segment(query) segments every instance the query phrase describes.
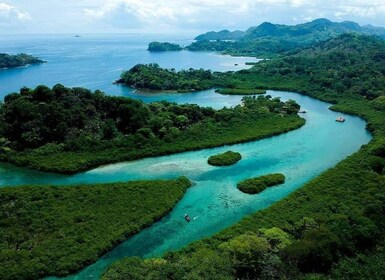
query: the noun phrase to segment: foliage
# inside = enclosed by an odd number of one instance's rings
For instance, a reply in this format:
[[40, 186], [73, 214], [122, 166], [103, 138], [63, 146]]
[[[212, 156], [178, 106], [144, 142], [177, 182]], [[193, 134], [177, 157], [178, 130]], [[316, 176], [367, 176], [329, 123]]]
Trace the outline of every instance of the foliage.
[[[107, 96], [99, 91], [92, 92], [82, 88], [67, 88], [61, 85], [56, 85], [51, 89], [42, 85], [34, 89], [21, 88], [20, 93], [14, 93], [6, 96], [0, 111], [1, 122], [0, 131], [0, 159], [22, 166], [26, 166], [40, 170], [63, 173], [74, 173], [103, 164], [119, 161], [136, 159], [210, 147], [249, 141], [285, 132], [300, 127], [305, 121], [296, 115], [290, 115], [290, 104], [279, 100], [261, 96], [257, 98], [245, 97], [243, 106], [218, 110], [191, 105], [180, 105], [163, 101], [149, 104], [127, 98]], [[282, 118], [281, 111], [286, 110], [287, 114]]]
[[73, 272], [94, 261], [118, 243], [159, 219], [172, 209], [191, 184], [187, 178], [182, 177], [176, 180], [141, 181], [109, 184], [74, 186], [32, 186], [4, 188], [0, 190], [0, 261], [2, 265], [0, 271], [0, 279], [36, 279], [49, 275], [63, 275]]
[[200, 69], [198, 70], [191, 69], [187, 70], [182, 70], [176, 73], [175, 69], [171, 69], [171, 70], [160, 68], [158, 64], [139, 64], [129, 69], [131, 70], [122, 73], [120, 78], [117, 82], [139, 89], [156, 90], [168, 90], [184, 92], [185, 91], [197, 91], [212, 88], [215, 84], [215, 75], [209, 70]]
[[196, 37], [196, 41], [185, 48], [192, 51], [215, 51], [237, 55], [250, 55], [262, 57], [266, 56], [270, 57], [300, 48], [311, 46], [315, 43], [327, 40], [338, 36], [345, 33], [350, 33], [374, 35], [385, 37], [385, 29], [365, 26], [361, 26], [353, 22], [332, 22], [326, 19], [317, 19], [313, 21], [293, 26], [282, 25], [265, 22], [258, 26], [250, 28], [244, 32], [240, 31], [230, 32], [226, 30], [218, 32], [209, 32]]
[[242, 158], [240, 153], [231, 151], [228, 151], [223, 153], [215, 155], [209, 157], [208, 162], [208, 164], [216, 166], [227, 166], [232, 165], [239, 161]]
[[331, 279], [356, 280], [367, 279], [376, 280], [380, 280], [385, 279], [385, 272], [384, 268], [385, 264], [385, 253], [383, 249], [374, 252], [366, 255], [364, 254], [360, 254], [354, 257], [350, 258], [345, 258], [332, 269], [331, 274]]
[[256, 194], [261, 192], [267, 188], [273, 186], [280, 184], [283, 184], [285, 181], [285, 177], [283, 174], [277, 173], [275, 174], [271, 174], [262, 176], [255, 178], [246, 179], [238, 183], [237, 186], [239, 190], [245, 193], [252, 194]]
[[172, 43], [166, 42], [150, 42], [148, 46], [148, 51], [156, 52], [169, 51], [181, 51], [182, 49], [182, 47], [180, 45]]

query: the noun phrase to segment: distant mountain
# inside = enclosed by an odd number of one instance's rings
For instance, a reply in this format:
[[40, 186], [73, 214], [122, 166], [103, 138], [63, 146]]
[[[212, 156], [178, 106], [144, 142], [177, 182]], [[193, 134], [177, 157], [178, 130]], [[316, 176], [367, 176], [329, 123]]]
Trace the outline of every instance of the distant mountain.
[[245, 31], [233, 31], [224, 30], [217, 32], [209, 32], [196, 37], [196, 41], [186, 48], [193, 51], [204, 50], [217, 51], [231, 54], [242, 55], [271, 56], [295, 49], [309, 46], [317, 42], [324, 41], [346, 33], [354, 33], [368, 35], [373, 35], [385, 38], [385, 28], [370, 26], [372, 25], [361, 26], [357, 23], [349, 21], [339, 22], [333, 22], [327, 19], [320, 18], [310, 22], [292, 26], [276, 24], [265, 22], [260, 25], [255, 27], [251, 27]]
[[327, 19], [322, 18], [306, 23], [292, 26], [288, 25], [273, 24], [268, 22], [265, 22], [260, 25], [255, 27], [251, 27], [244, 32], [239, 30], [231, 32], [227, 30], [223, 30], [218, 32], [213, 31], [200, 35], [195, 38], [197, 41], [210, 40], [243, 40], [260, 39], [268, 37], [285, 38], [304, 38], [311, 41], [322, 41], [324, 37], [327, 39], [343, 33], [354, 32], [369, 35], [375, 35], [385, 37], [385, 28], [377, 27], [369, 25], [361, 26], [357, 23], [349, 21], [339, 22], [333, 22]]
[[202, 34], [196, 37], [195, 40], [201, 41], [214, 40], [238, 40], [242, 38], [245, 34], [245, 32], [237, 30], [235, 31], [230, 32], [229, 30], [221, 30], [223, 31], [215, 32], [213, 31]]

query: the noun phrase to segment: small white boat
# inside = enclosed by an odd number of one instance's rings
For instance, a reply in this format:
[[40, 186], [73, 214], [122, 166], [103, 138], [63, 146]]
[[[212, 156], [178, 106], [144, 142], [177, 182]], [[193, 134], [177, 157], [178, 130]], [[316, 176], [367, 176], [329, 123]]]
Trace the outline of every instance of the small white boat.
[[345, 118], [340, 116], [336, 118], [336, 121], [339, 122], [344, 122], [345, 120]]

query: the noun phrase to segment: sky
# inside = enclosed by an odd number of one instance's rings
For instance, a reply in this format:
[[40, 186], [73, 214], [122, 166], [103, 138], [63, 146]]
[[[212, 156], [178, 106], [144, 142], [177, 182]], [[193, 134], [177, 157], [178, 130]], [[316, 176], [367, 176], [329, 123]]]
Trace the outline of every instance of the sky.
[[227, 29], [232, 30], [244, 30], [251, 26], [255, 26], [267, 21], [274, 23], [295, 25], [318, 18], [327, 18], [333, 21], [355, 21], [363, 25], [368, 24], [385, 27], [385, 0], [63, 0], [0, 0], [0, 34], [29, 34], [52, 33], [71, 33], [76, 34], [97, 33], [198, 33], [213, 30]]

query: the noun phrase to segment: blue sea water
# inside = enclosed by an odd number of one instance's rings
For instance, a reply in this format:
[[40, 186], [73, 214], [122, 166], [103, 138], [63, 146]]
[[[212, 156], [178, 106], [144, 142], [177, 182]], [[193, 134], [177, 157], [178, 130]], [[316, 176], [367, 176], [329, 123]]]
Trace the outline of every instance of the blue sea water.
[[[268, 94], [281, 97], [283, 100], [294, 99], [308, 112], [302, 116], [306, 119], [306, 125], [294, 131], [258, 141], [197, 151], [107, 165], [82, 173], [68, 176], [38, 172], [5, 164], [0, 164], [0, 186], [14, 186], [24, 184], [77, 184], [159, 178], [174, 178], [183, 174], [195, 183], [169, 215], [153, 225], [127, 240], [103, 256], [99, 260], [68, 279], [98, 279], [105, 269], [113, 262], [127, 256], [138, 256], [147, 257], [158, 256], [167, 251], [178, 249], [194, 241], [211, 235], [235, 223], [247, 215], [262, 209], [283, 198], [310, 180], [348, 156], [370, 141], [371, 136], [365, 129], [365, 122], [360, 118], [329, 111], [328, 104], [303, 95], [287, 92], [269, 91]], [[28, 52], [48, 60], [47, 64], [20, 69], [4, 70], [0, 72], [0, 93], [16, 90], [22, 85], [34, 86], [40, 83], [51, 85], [60, 82], [68, 86], [84, 86], [94, 89], [98, 88], [115, 95], [131, 96], [147, 102], [164, 99], [181, 103], [194, 103], [217, 108], [239, 104], [241, 96], [225, 96], [217, 94], [212, 90], [188, 94], [163, 93], [153, 94], [135, 92], [125, 87], [112, 85], [111, 81], [117, 78], [122, 70], [140, 62], [158, 62], [161, 66], [177, 68], [206, 68], [225, 71], [243, 67], [241, 61], [250, 61], [250, 58], [234, 58], [208, 53], [162, 53], [152, 54], [145, 51], [147, 42], [141, 37], [118, 38], [114, 36], [82, 38], [63, 38], [59, 36], [45, 39], [37, 38], [6, 41], [3, 45], [16, 52]], [[284, 173], [286, 177], [286, 184], [268, 189], [257, 195], [249, 195], [239, 192], [236, 187], [238, 180], [276, 172]], [[214, 167], [207, 164], [208, 156], [229, 150], [240, 151], [243, 159], [233, 166], [225, 167]], [[345, 123], [334, 122], [339, 114], [347, 118]], [[187, 224], [184, 219], [185, 212], [193, 219]], [[176, 42], [188, 42], [188, 37]]]
[[52, 35], [4, 36], [0, 37], [0, 52], [12, 54], [25, 53], [39, 57], [48, 63], [19, 68], [0, 70], [0, 100], [8, 93], [17, 91], [23, 86], [34, 87], [40, 84], [52, 86], [58, 83], [71, 87], [75, 86], [84, 87], [94, 90], [99, 89], [111, 95], [129, 96], [132, 92], [130, 88], [119, 85], [113, 85], [113, 81], [117, 80], [122, 72], [139, 63], [157, 63], [162, 67], [179, 69], [199, 68], [210, 69], [214, 71], [231, 71], [246, 68], [245, 62], [256, 62], [256, 58], [246, 57], [234, 57], [221, 55], [210, 52], [191, 52], [187, 51], [173, 52], [150, 52], [146, 50], [149, 42], [156, 40], [174, 42], [184, 46], [191, 42], [191, 35], [133, 35], [122, 34], [118, 35], [85, 35], [79, 38], [72, 35]]

